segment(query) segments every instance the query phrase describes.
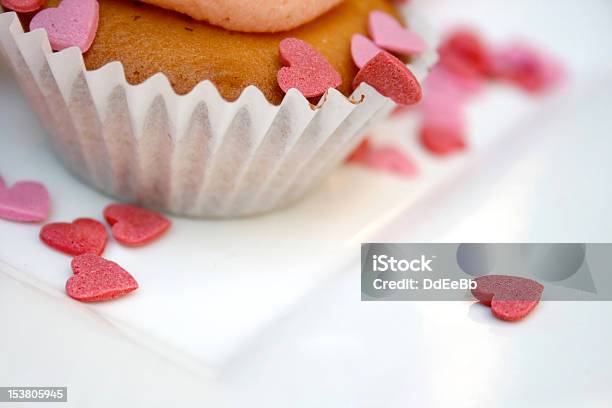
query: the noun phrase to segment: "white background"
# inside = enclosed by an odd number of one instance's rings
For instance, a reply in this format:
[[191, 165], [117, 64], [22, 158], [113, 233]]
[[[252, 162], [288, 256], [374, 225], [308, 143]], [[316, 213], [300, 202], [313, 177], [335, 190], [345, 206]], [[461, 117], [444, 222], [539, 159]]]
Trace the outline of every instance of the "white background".
[[[422, 199], [406, 202], [403, 212], [394, 207], [392, 217], [368, 212], [387, 208], [364, 196], [374, 182], [381, 198], [400, 183], [356, 168], [342, 168], [317, 196], [281, 217], [324, 211], [320, 202], [334, 197], [324, 215], [347, 212], [359, 226], [343, 230], [356, 232], [326, 239], [325, 248], [342, 247], [334, 274], [312, 271], [321, 278], [290, 302], [285, 302], [234, 348], [203, 347], [210, 351], [199, 355], [204, 364], [189, 362], [193, 345], [209, 345], [216, 332], [209, 327], [201, 327], [176, 347], [144, 347], [140, 337], [129, 336], [99, 314], [54, 292], [52, 277], [46, 286], [30, 276], [57, 273], [53, 268], [27, 271], [7, 266], [0, 272], [0, 314], [4, 326], [0, 334], [0, 385], [69, 386], [70, 406], [172, 406], [181, 405], [305, 407], [506, 406], [602, 407], [612, 405], [611, 303], [545, 303], [521, 324], [506, 324], [493, 320], [487, 308], [469, 303], [360, 303], [357, 257], [348, 255], [362, 239], [398, 241], [573, 241], [604, 242], [612, 240], [612, 160], [612, 47], [612, 4], [608, 1], [517, 1], [513, 2], [429, 0], [423, 4], [432, 21], [442, 30], [457, 21], [479, 26], [495, 42], [519, 35], [564, 58], [571, 71], [571, 83], [553, 97], [533, 101], [508, 89], [493, 88], [470, 108], [474, 154], [460, 167], [455, 159], [435, 165], [442, 169], [462, 169], [456, 176], [429, 189]], [[24, 160], [18, 167], [13, 153], [24, 151], [7, 145], [23, 143], [37, 152], [44, 150], [42, 132], [5, 70], [0, 71], [1, 172], [9, 169], [6, 179], [60, 169], [37, 168], [41, 162]], [[84, 187], [75, 190], [74, 181], [64, 174], [71, 195], [55, 200], [56, 211], [72, 212], [104, 205], [101, 198]], [[284, 257], [303, 256], [300, 246], [318, 249], [306, 239], [300, 242], [302, 229], [284, 232], [293, 245], [281, 246]], [[155, 308], [149, 317], [162, 334], [177, 316], [160, 316]], [[20, 254], [37, 253], [41, 245], [35, 239], [19, 241]], [[2, 234], [3, 261], [14, 258], [13, 244]], [[189, 221], [179, 221], [175, 229], [189, 235]], [[228, 241], [235, 227], [216, 226]], [[314, 252], [312, 270], [319, 262], [327, 268], [335, 262], [319, 260]], [[406, 124], [399, 120], [382, 129], [399, 129]], [[363, 212], [377, 222], [363, 226]], [[224, 357], [212, 362], [206, 358], [218, 352]], [[212, 373], [202, 368], [208, 360], [215, 367]], [[340, 267], [343, 259], [355, 261], [348, 268]], [[279, 243], [272, 241], [268, 252], [278, 251]], [[250, 221], [259, 229], [269, 221]], [[426, 171], [415, 184], [429, 181]], [[164, 242], [150, 251], [164, 251]]]

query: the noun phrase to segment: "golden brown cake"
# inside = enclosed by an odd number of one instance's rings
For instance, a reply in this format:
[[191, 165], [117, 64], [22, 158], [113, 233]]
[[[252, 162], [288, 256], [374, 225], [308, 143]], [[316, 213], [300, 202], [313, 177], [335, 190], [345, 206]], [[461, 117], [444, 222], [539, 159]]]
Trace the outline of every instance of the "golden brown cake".
[[[188, 16], [136, 1], [126, 0], [99, 0], [100, 10], [99, 28], [92, 46], [84, 56], [86, 67], [91, 70], [97, 69], [112, 61], [122, 61], [128, 82], [138, 84], [160, 71], [167, 76], [177, 93], [186, 94], [201, 81], [210, 80], [216, 85], [221, 95], [229, 100], [235, 100], [248, 85], [255, 85], [263, 92], [270, 102], [277, 104], [282, 101], [284, 94], [278, 86], [276, 76], [280, 67], [278, 45], [281, 40], [288, 37], [296, 37], [307, 42], [323, 54], [341, 75], [344, 83], [337, 89], [348, 96], [352, 90], [352, 82], [358, 70], [351, 60], [350, 44], [352, 35], [356, 33], [366, 33], [368, 14], [373, 10], [382, 10], [397, 16], [397, 11], [390, 0], [347, 0], [340, 5], [309, 23], [290, 31], [271, 34], [258, 34], [234, 32], [192, 19]], [[57, 6], [60, 0], [48, 0], [46, 6]]]

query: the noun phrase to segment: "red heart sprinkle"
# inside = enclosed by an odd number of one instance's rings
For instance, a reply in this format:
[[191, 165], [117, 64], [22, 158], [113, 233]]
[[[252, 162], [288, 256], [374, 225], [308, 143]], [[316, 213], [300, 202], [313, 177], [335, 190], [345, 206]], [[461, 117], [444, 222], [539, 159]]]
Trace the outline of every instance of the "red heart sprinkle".
[[417, 34], [405, 28], [392, 16], [387, 13], [380, 11], [374, 11], [369, 14], [368, 26], [369, 32], [375, 44], [380, 47], [386, 50], [404, 55], [409, 55], [421, 52], [425, 50], [427, 45], [423, 39]]
[[499, 319], [507, 321], [516, 321], [521, 319], [528, 315], [538, 304], [544, 289], [542, 285], [533, 280], [514, 276], [488, 275], [474, 279], [478, 286], [472, 292], [473, 296], [482, 303], [491, 307], [493, 315]]
[[475, 33], [469, 30], [462, 29], [454, 32], [448, 36], [439, 48], [439, 63], [448, 69], [459, 75], [469, 78], [480, 77], [489, 77], [491, 69], [491, 61], [490, 52], [487, 46], [481, 38]]
[[104, 216], [107, 221], [112, 227], [112, 234], [117, 241], [125, 245], [132, 246], [139, 246], [144, 245], [160, 237], [171, 226], [171, 222], [160, 214], [155, 212], [131, 205], [121, 204], [108, 205], [104, 211]]
[[124, 296], [138, 288], [138, 284], [134, 278], [126, 271], [117, 264], [93, 254], [84, 254], [76, 257], [72, 260], [71, 265], [74, 275], [69, 278], [66, 284], [66, 291], [69, 296], [81, 302], [95, 302], [115, 299]]
[[354, 80], [352, 87], [357, 88], [360, 84], [364, 82], [370, 85], [383, 95], [390, 98], [399, 105], [406, 106], [414, 104], [420, 101], [422, 97], [422, 92], [421, 87], [418, 81], [409, 69], [400, 60], [385, 51], [379, 53], [373, 58], [359, 71]]
[[451, 127], [443, 125], [424, 123], [420, 130], [420, 139], [425, 148], [432, 153], [437, 155], [444, 156], [454, 152], [464, 150], [467, 146], [464, 133], [462, 128]]
[[30, 30], [41, 28], [47, 31], [48, 37], [53, 50], [59, 51], [69, 47], [76, 46], [84, 53], [88, 50], [93, 42], [97, 31], [99, 19], [99, 6], [97, 0], [63, 0], [57, 8], [48, 8], [41, 11], [31, 20], [30, 26]]
[[370, 141], [366, 138], [355, 148], [346, 160], [348, 162], [359, 162], [366, 159], [369, 153], [372, 148]]
[[0, 217], [8, 220], [20, 222], [38, 222], [43, 221], [48, 217], [50, 206], [50, 200], [48, 192], [45, 186], [37, 182], [28, 181], [24, 181], [16, 183], [10, 188], [6, 187], [2, 178], [0, 176]]
[[46, 225], [41, 229], [40, 236], [41, 240], [51, 247], [72, 256], [81, 255], [87, 253], [98, 255], [103, 253], [107, 240], [107, 233], [104, 225], [96, 220], [85, 218], [80, 218], [71, 223], [54, 223]]
[[8, 9], [21, 13], [27, 13], [35, 11], [40, 9], [45, 4], [45, 0], [3, 0], [0, 2], [2, 6]]
[[278, 84], [284, 93], [288, 92], [292, 87], [298, 90], [307, 98], [311, 98], [323, 95], [328, 89], [337, 87], [342, 84], [342, 79], [340, 75], [328, 61], [317, 51], [304, 41], [294, 38], [288, 38], [281, 41], [280, 46], [280, 58], [281, 62], [284, 67], [280, 69], [277, 75]]

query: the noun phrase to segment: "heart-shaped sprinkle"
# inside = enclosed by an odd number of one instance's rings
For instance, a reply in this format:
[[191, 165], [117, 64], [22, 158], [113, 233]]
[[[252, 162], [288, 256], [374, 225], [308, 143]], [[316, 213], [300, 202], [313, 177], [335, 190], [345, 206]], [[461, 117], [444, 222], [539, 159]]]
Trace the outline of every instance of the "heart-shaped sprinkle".
[[471, 291], [475, 298], [482, 303], [491, 307], [493, 315], [499, 319], [507, 321], [516, 321], [521, 319], [528, 315], [538, 304], [544, 289], [542, 285], [533, 280], [519, 277], [495, 275], [487, 275], [475, 279], [477, 287]]
[[66, 291], [69, 296], [81, 302], [94, 302], [111, 300], [124, 296], [138, 288], [138, 284], [134, 278], [126, 271], [117, 264], [113, 262], [93, 254], [84, 254], [78, 256], [73, 259], [71, 265], [74, 275], [69, 278], [66, 284]]
[[463, 111], [464, 100], [460, 97], [454, 96], [454, 93], [450, 92], [433, 91], [428, 93], [422, 105], [422, 119], [419, 133], [420, 139], [424, 147], [432, 153], [442, 156], [465, 149], [467, 145], [466, 136], [466, 126]]
[[112, 227], [112, 234], [117, 241], [125, 245], [132, 246], [139, 246], [144, 245], [158, 238], [171, 226], [171, 222], [160, 214], [155, 212], [131, 205], [121, 204], [114, 204], [107, 207], [104, 211], [104, 216], [107, 221]]
[[41, 229], [40, 236], [41, 240], [51, 247], [72, 256], [81, 255], [87, 253], [98, 255], [103, 253], [107, 240], [107, 233], [104, 225], [96, 220], [85, 218], [80, 218], [71, 223], [54, 223], [46, 225]]
[[21, 13], [27, 13], [35, 11], [40, 9], [45, 4], [45, 0], [3, 0], [0, 2], [2, 6], [8, 9]]
[[428, 104], [430, 99], [435, 99], [435, 102], [444, 102], [449, 98], [459, 102], [465, 102], [482, 91], [484, 87], [485, 83], [481, 78], [475, 77], [468, 77], [459, 75], [448, 69], [442, 65], [436, 65], [430, 72], [424, 83], [424, 93], [426, 96], [422, 104]]
[[360, 162], [365, 159], [372, 147], [370, 141], [366, 138], [354, 149], [346, 160], [348, 162]]
[[0, 217], [8, 220], [20, 222], [37, 222], [44, 221], [48, 217], [50, 206], [50, 201], [49, 194], [45, 186], [37, 182], [29, 181], [24, 181], [16, 183], [10, 188], [6, 187], [2, 178], [0, 176]]
[[467, 147], [467, 144], [463, 128], [458, 128], [454, 126], [449, 126], [444, 124], [428, 123], [423, 123], [420, 130], [420, 139], [425, 148], [432, 153], [442, 156], [455, 152], [463, 150]]
[[32, 20], [30, 24], [30, 30], [41, 28], [47, 31], [48, 37], [53, 50], [59, 51], [69, 47], [78, 46], [84, 54], [89, 49], [95, 37], [98, 25], [99, 17], [99, 6], [97, 0], [63, 0], [57, 8], [47, 8], [38, 13]]
[[360, 34], [354, 34], [352, 38], [351, 45], [351, 51], [353, 60], [356, 65], [361, 68], [369, 61], [377, 55], [377, 54], [383, 50], [375, 44], [368, 38]]
[[466, 29], [461, 29], [451, 33], [443, 42], [439, 49], [439, 64], [458, 75], [468, 78], [486, 78], [490, 75], [491, 67], [491, 58], [490, 51], [487, 45], [477, 33]]
[[354, 88], [364, 82], [370, 85], [383, 95], [389, 97], [398, 104], [405, 106], [414, 104], [420, 101], [422, 97], [422, 92], [421, 87], [418, 81], [412, 73], [400, 60], [385, 51], [379, 53], [373, 58], [359, 71], [354, 80], [353, 85]]
[[337, 87], [342, 84], [342, 79], [340, 75], [328, 61], [317, 51], [304, 41], [294, 38], [288, 38], [281, 41], [280, 46], [280, 58], [281, 62], [284, 67], [280, 69], [277, 75], [278, 84], [285, 93], [294, 88], [298, 90], [307, 98], [317, 97], [323, 95], [328, 89]]
[[352, 154], [348, 161], [361, 164], [374, 170], [392, 173], [402, 177], [411, 178], [418, 174], [418, 169], [415, 163], [402, 151], [392, 146], [387, 146], [375, 147], [366, 139]]
[[491, 73], [494, 78], [508, 81], [517, 85], [527, 91], [534, 93], [540, 93], [549, 89], [562, 82], [565, 77], [565, 72], [562, 66], [553, 58], [535, 49], [528, 45], [520, 43], [515, 43], [504, 47], [494, 52], [491, 59]]
[[404, 177], [410, 178], [416, 176], [418, 172], [416, 165], [404, 152], [392, 146], [382, 146], [371, 149], [364, 162], [364, 164], [372, 169], [392, 173]]
[[369, 14], [368, 27], [370, 35], [376, 45], [386, 50], [404, 55], [410, 55], [424, 51], [427, 46], [424, 40], [417, 34], [403, 27], [393, 16], [381, 11], [374, 11]]

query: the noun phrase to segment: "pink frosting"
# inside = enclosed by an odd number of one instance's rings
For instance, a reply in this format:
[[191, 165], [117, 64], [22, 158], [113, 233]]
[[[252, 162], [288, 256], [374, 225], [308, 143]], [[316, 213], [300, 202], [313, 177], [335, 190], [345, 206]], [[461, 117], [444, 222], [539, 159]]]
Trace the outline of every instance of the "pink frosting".
[[344, 0], [259, 0], [255, 1], [235, 0], [142, 0], [142, 1], [186, 14], [197, 20], [203, 20], [230, 30], [249, 32], [275, 32], [288, 30], [309, 22], [343, 1]]

